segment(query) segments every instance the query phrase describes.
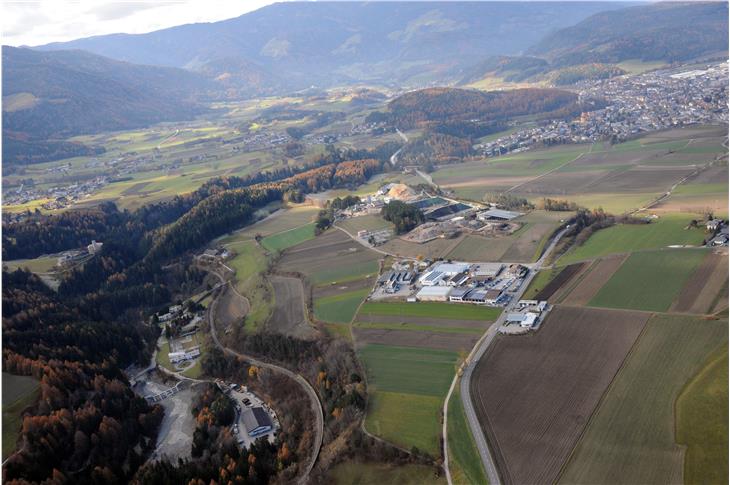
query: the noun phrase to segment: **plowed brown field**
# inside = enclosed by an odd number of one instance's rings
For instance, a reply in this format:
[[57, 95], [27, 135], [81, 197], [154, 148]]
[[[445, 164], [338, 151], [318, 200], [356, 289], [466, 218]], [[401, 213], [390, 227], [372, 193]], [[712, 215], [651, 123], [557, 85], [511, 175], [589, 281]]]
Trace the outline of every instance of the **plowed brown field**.
[[626, 257], [625, 255], [619, 255], [608, 257], [603, 259], [597, 264], [584, 276], [579, 285], [564, 299], [563, 303], [573, 305], [586, 305], [608, 281], [623, 263]]
[[588, 264], [587, 261], [582, 263], [578, 263], [567, 266], [536, 295], [535, 295], [534, 299], [539, 300], [547, 300], [552, 302], [551, 299], [556, 292], [570, 281], [582, 271]]
[[553, 483], [602, 396], [644, 327], [649, 313], [556, 306], [537, 334], [519, 337], [500, 337], [478, 364], [471, 382], [473, 399], [479, 420], [493, 449], [499, 470], [506, 484]]

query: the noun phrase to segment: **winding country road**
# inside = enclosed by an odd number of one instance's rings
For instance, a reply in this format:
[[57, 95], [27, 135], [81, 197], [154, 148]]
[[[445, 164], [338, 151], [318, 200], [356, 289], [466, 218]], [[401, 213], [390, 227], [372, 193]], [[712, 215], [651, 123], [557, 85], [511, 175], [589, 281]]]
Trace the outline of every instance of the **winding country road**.
[[[486, 352], [497, 334], [499, 329], [508, 314], [520, 299], [525, 290], [529, 287], [530, 282], [542, 266], [546, 258], [554, 249], [560, 239], [568, 231], [569, 225], [555, 236], [540, 258], [533, 266], [521, 286], [514, 295], [510, 303], [504, 310], [496, 321], [490, 326], [477, 343], [465, 361], [460, 385], [461, 397], [468, 424], [474, 437], [490, 485], [497, 485], [501, 484], [500, 476], [475, 411], [471, 395], [471, 379], [476, 365]], [[446, 432], [446, 427], [444, 422], [444, 442], [446, 447], [448, 442]], [[444, 416], [446, 416], [448, 405], [448, 396], [444, 408]], [[446, 464], [447, 478], [451, 484], [450, 473]]]
[[[243, 359], [258, 367], [268, 369], [285, 375], [299, 384], [308, 396], [310, 400], [312, 410], [316, 420], [314, 446], [310, 462], [298, 482], [301, 484], [306, 483], [313, 468], [316, 463], [322, 445], [324, 429], [324, 418], [322, 405], [316, 392], [307, 380], [299, 374], [293, 372], [283, 367], [262, 361], [251, 356], [243, 354], [221, 344], [218, 338], [214, 317], [215, 310], [220, 292], [215, 296], [208, 309], [206, 316], [209, 325], [211, 336], [216, 346], [220, 348], [223, 352]], [[217, 287], [217, 289], [227, 286], [235, 289], [230, 283], [230, 281], [226, 282], [222, 276], [215, 271], [211, 271], [221, 282]]]

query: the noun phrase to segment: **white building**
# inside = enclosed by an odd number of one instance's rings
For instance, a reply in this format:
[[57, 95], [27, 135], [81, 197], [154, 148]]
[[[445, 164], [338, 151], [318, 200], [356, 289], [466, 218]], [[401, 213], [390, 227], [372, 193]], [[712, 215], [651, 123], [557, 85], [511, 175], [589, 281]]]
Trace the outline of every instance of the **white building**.
[[91, 245], [90, 243], [87, 247], [89, 254], [97, 254], [101, 249], [103, 245], [103, 243], [92, 240]]
[[416, 295], [419, 300], [424, 301], [448, 301], [451, 292], [453, 288], [449, 286], [424, 286]]

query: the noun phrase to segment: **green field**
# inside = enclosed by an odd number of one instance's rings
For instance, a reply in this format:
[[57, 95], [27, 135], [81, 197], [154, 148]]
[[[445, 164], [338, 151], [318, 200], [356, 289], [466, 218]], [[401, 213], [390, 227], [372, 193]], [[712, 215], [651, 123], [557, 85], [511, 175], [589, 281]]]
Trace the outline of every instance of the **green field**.
[[492, 321], [497, 319], [503, 309], [500, 308], [472, 305], [432, 302], [405, 303], [367, 302], [362, 307], [360, 313], [360, 317], [373, 315], [394, 316], [424, 317], [463, 320], [481, 320]]
[[448, 413], [448, 442], [450, 462], [449, 464], [453, 482], [459, 484], [466, 484], [479, 485], [487, 483], [483, 465], [473, 437], [468, 427], [459, 390], [458, 381], [456, 386], [449, 402]]
[[23, 259], [7, 261], [2, 262], [3, 266], [7, 266], [9, 271], [13, 271], [19, 268], [26, 268], [32, 272], [37, 273], [46, 273], [55, 268], [58, 258], [54, 256], [44, 256], [33, 259]]
[[455, 352], [440, 350], [369, 344], [360, 349], [360, 357], [367, 370], [369, 393], [369, 405], [365, 424], [368, 430], [398, 445], [408, 449], [415, 446], [435, 457], [439, 455], [439, 440], [440, 430], [439, 413], [454, 374], [457, 357]]
[[669, 250], [652, 251], [633, 253], [623, 264], [589, 303], [590, 306], [655, 311], [667, 311], [674, 299], [708, 252], [701, 249], [674, 249]]
[[445, 327], [434, 325], [424, 325], [416, 323], [392, 323], [370, 322], [356, 322], [355, 326], [359, 328], [373, 328], [380, 329], [403, 330], [429, 332], [452, 333], [481, 335], [486, 329], [486, 324], [484, 328], [458, 327], [453, 327], [451, 326]]
[[316, 207], [310, 206], [299, 205], [294, 207], [283, 208], [261, 221], [249, 226], [243, 228], [235, 233], [243, 239], [252, 239], [257, 235], [264, 237], [290, 230], [295, 229], [312, 221], [320, 209]]
[[339, 323], [349, 323], [354, 317], [358, 307], [363, 300], [369, 293], [370, 289], [362, 289], [354, 291], [342, 293], [330, 296], [315, 299], [314, 304], [314, 314], [317, 319], [324, 322]]
[[619, 224], [596, 232], [582, 245], [573, 248], [559, 260], [560, 264], [568, 264], [579, 261], [596, 258], [612, 254], [651, 249], [658, 249], [673, 245], [701, 245], [706, 235], [703, 227], [690, 229], [686, 229], [690, 221], [698, 216], [684, 215], [669, 215], [656, 220], [650, 224]]
[[257, 329], [262, 327], [273, 310], [273, 293], [270, 284], [263, 274], [267, 270], [268, 260], [262, 249], [252, 240], [240, 240], [241, 234], [226, 238], [220, 242], [228, 248], [236, 252], [236, 257], [225, 263], [236, 272], [236, 289], [249, 300], [251, 310], [246, 316], [245, 320], [247, 329]]
[[[703, 367], [709, 354], [715, 349], [727, 347], [727, 321], [712, 321], [682, 316], [659, 315], [651, 318], [624, 365], [612, 383], [579, 442], [560, 480], [564, 483], [614, 484], [619, 483], [678, 483], [682, 481], [683, 457], [682, 449], [675, 441], [675, 402], [684, 387]], [[727, 460], [727, 446], [722, 448], [722, 456]], [[726, 407], [722, 419], [727, 423]], [[728, 470], [726, 461], [721, 468]]]
[[275, 234], [265, 237], [261, 242], [263, 247], [270, 251], [280, 251], [286, 249], [302, 242], [315, 238], [315, 223], [311, 223], [300, 227]]
[[337, 222], [337, 225], [343, 228], [351, 234], [356, 235], [359, 230], [375, 231], [385, 229], [391, 229], [394, 227], [392, 223], [388, 222], [378, 215], [364, 215], [345, 219]]
[[540, 270], [531, 281], [530, 284], [523, 294], [522, 299], [532, 299], [564, 268], [555, 266], [553, 268]]
[[728, 483], [728, 349], [725, 347], [710, 357], [701, 371], [691, 380], [677, 400], [676, 413], [677, 442], [687, 447], [684, 464], [684, 483]]
[[437, 485], [446, 483], [445, 477], [436, 475], [433, 467], [422, 465], [409, 464], [396, 466], [377, 463], [368, 463], [345, 461], [333, 467], [330, 471], [328, 477], [337, 485]]
[[21, 413], [37, 399], [39, 391], [39, 381], [31, 377], [14, 375], [3, 371], [2, 376], [2, 458], [4, 460], [15, 451], [17, 439], [22, 424]]
[[349, 266], [337, 266], [319, 269], [315, 271], [309, 276], [312, 282], [317, 285], [321, 285], [340, 282], [347, 282], [361, 279], [369, 275], [375, 275], [378, 271], [378, 264], [377, 260], [370, 260], [347, 265]]

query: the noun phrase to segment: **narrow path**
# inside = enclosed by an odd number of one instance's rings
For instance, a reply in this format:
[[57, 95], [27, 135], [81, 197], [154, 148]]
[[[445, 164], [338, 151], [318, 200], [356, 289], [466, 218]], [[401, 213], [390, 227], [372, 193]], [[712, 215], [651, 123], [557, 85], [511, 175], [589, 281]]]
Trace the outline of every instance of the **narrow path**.
[[[214, 318], [216, 306], [218, 302], [218, 295], [216, 295], [208, 309], [206, 316], [209, 325], [211, 336], [216, 346], [223, 352], [243, 359], [258, 367], [268, 369], [282, 374], [293, 380], [301, 386], [310, 399], [311, 407], [315, 417], [316, 423], [315, 429], [314, 448], [310, 461], [301, 477], [297, 482], [301, 484], [306, 483], [313, 468], [316, 463], [322, 445], [324, 429], [324, 418], [322, 405], [316, 392], [309, 382], [299, 374], [295, 373], [284, 367], [262, 361], [251, 356], [243, 354], [235, 350], [225, 346], [220, 342], [218, 337]], [[230, 281], [226, 282], [222, 276], [213, 270], [211, 273], [218, 277], [221, 282], [219, 288], [226, 285], [232, 288]]]

